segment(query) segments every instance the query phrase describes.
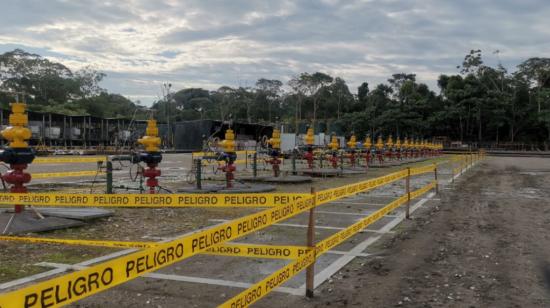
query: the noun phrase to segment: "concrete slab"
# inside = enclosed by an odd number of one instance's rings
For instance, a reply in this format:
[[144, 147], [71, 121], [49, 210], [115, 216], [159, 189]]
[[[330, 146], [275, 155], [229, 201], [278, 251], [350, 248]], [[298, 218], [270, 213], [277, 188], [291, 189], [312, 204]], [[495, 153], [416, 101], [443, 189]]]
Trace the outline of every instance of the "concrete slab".
[[341, 170], [339, 169], [330, 169], [326, 168], [328, 169], [303, 169], [298, 172], [300, 172], [304, 175], [308, 176], [317, 177], [330, 177], [341, 176], [342, 174]]
[[278, 177], [270, 176], [252, 177], [238, 178], [241, 180], [249, 182], [261, 182], [281, 184], [289, 184], [304, 183], [311, 182], [312, 178], [307, 176], [287, 175], [283, 175]]
[[48, 208], [37, 208], [35, 207], [38, 212], [45, 216], [52, 217], [56, 217], [74, 219], [85, 221], [88, 221], [100, 218], [109, 217], [114, 215], [114, 211], [104, 209], [96, 208], [58, 208], [54, 207]]
[[233, 188], [226, 188], [225, 185], [202, 185], [202, 189], [198, 189], [195, 187], [190, 187], [182, 188], [177, 190], [178, 192], [189, 193], [254, 193], [271, 192], [276, 190], [276, 187], [272, 185], [258, 184], [245, 184], [235, 183]]
[[0, 234], [18, 234], [42, 232], [85, 225], [84, 221], [57, 217], [46, 217], [41, 219], [33, 212], [28, 210], [18, 214], [6, 212], [0, 213]]
[[365, 168], [357, 167], [353, 168], [344, 168], [343, 170], [343, 174], [363, 174], [369, 171]]

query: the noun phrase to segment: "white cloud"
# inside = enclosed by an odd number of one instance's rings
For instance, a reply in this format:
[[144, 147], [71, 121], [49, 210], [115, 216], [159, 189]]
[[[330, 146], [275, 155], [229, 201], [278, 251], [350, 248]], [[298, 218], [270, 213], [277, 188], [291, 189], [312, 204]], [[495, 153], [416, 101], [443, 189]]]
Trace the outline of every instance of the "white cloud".
[[0, 51], [6, 51], [18, 46], [43, 55], [76, 69], [89, 65], [108, 73], [103, 87], [149, 103], [157, 97], [161, 83], [170, 82], [177, 86], [200, 86], [210, 89], [223, 85], [252, 85], [260, 77], [286, 79], [305, 71], [312, 72], [317, 70], [344, 77], [353, 89], [366, 80], [371, 84], [385, 81], [394, 72], [415, 72], [419, 79], [434, 87], [439, 74], [456, 72], [455, 67], [470, 49], [483, 49], [488, 63], [496, 63], [496, 57], [490, 53], [499, 48], [501, 61], [512, 68], [527, 57], [549, 55], [550, 8], [544, 0], [437, 1], [433, 0], [393, 1], [340, 1], [336, 0], [316, 1], [257, 1], [175, 0], [155, 1], [139, 0], [117, 1], [45, 1], [33, 0], [11, 1], [4, 0], [0, 13]]

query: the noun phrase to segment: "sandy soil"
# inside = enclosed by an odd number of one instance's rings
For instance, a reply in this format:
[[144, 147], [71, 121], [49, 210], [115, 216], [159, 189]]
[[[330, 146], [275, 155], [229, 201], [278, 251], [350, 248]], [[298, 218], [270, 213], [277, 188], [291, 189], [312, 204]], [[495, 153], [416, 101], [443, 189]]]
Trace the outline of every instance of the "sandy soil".
[[546, 158], [489, 158], [456, 184], [456, 189], [444, 191], [441, 195], [441, 203], [435, 203], [416, 212], [412, 220], [401, 225], [398, 234], [388, 237], [371, 251], [376, 257], [356, 259], [331, 280], [316, 290], [316, 297], [312, 300], [278, 294], [270, 295], [269, 299], [263, 301], [256, 307], [442, 307], [550, 307], [550, 225], [550, 164]]

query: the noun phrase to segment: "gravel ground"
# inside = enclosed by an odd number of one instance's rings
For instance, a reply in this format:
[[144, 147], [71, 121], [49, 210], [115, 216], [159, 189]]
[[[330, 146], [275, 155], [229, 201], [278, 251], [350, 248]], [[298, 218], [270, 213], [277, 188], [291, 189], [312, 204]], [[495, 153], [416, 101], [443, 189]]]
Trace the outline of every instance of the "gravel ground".
[[317, 289], [316, 297], [312, 300], [296, 297], [274, 294], [256, 307], [550, 307], [550, 203], [550, 164], [546, 158], [499, 158], [488, 158], [456, 183], [455, 189], [443, 191], [440, 203], [434, 203], [415, 213], [413, 219], [402, 224], [397, 234], [387, 237], [372, 252], [374, 257], [355, 259], [330, 281]]

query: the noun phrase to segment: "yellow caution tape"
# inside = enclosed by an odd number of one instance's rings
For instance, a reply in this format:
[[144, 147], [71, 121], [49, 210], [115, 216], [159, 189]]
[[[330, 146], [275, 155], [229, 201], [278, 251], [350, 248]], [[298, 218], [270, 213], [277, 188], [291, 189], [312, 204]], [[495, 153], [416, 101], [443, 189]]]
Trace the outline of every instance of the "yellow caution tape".
[[284, 283], [315, 262], [315, 251], [308, 251], [305, 255], [294, 261], [277, 271], [258, 283], [255, 284], [248, 289], [242, 292], [219, 306], [218, 307], [224, 308], [247, 307], [254, 303]]
[[[408, 195], [404, 195], [399, 198], [391, 202], [387, 205], [343, 230], [336, 233], [320, 242], [316, 246], [317, 255], [322, 254], [340, 244], [368, 226], [377, 221], [384, 216], [398, 207], [407, 202], [408, 198]], [[435, 182], [432, 182], [424, 187], [411, 193], [411, 200], [421, 195], [435, 187]]]
[[384, 176], [369, 180], [363, 181], [358, 183], [342, 186], [337, 188], [324, 190], [317, 193], [317, 203], [322, 204], [330, 202], [339, 199], [362, 192], [376, 188], [395, 181], [407, 177], [407, 170], [403, 170], [401, 171], [395, 172]]
[[[192, 155], [193, 158], [197, 157], [210, 156], [217, 154], [214, 152], [193, 152]], [[242, 150], [240, 151], [236, 151], [235, 153], [239, 155], [240, 154], [253, 154], [257, 152], [254, 150]]]
[[102, 175], [106, 173], [102, 171], [92, 170], [88, 170], [86, 171], [72, 171], [68, 172], [48, 173], [35, 173], [31, 174], [32, 178], [35, 179], [55, 178], [58, 177], [70, 177], [87, 176], [91, 176]]
[[207, 250], [204, 254], [215, 255], [229, 256], [250, 257], [276, 259], [286, 259], [295, 260], [307, 253], [310, 249], [305, 246], [279, 246], [271, 245], [249, 244], [243, 244], [229, 243], [227, 244], [221, 244]]
[[[296, 246], [278, 246], [272, 245], [229, 243], [215, 246], [206, 250], [204, 254], [212, 255], [233, 256], [262, 258], [279, 259], [289, 259], [294, 260], [307, 253], [308, 247]], [[79, 245], [84, 246], [110, 247], [117, 248], [146, 248], [155, 247], [162, 243], [153, 242], [110, 241], [73, 239], [29, 237], [7, 236], [0, 236], [0, 241], [9, 241], [46, 244]]]
[[434, 172], [435, 168], [436, 168], [435, 165], [431, 164], [433, 165], [422, 166], [424, 167], [411, 168], [411, 176], [415, 175], [422, 174], [430, 172]]
[[32, 163], [35, 164], [46, 164], [67, 163], [91, 163], [104, 162], [108, 160], [108, 157], [104, 156], [98, 156], [94, 157], [38, 157], [34, 159]]
[[0, 204], [9, 205], [17, 204], [43, 206], [92, 207], [276, 207], [289, 204], [299, 199], [307, 198], [311, 194], [295, 193], [264, 193], [242, 194], [73, 194], [51, 193], [0, 193]]
[[146, 248], [153, 247], [157, 245], [157, 243], [151, 242], [140, 242], [118, 241], [101, 241], [97, 240], [65, 239], [49, 238], [27, 237], [5, 236], [0, 236], [0, 240], [7, 241], [29, 242], [32, 243], [57, 244], [73, 245], [92, 246], [104, 247], [125, 248]]
[[[203, 164], [201, 165], [215, 165], [213, 164], [224, 165], [225, 163], [225, 161], [210, 161], [204, 160], [200, 162]], [[240, 160], [236, 160], [235, 159], [234, 164], [245, 164], [246, 162], [246, 160], [242, 159]]]
[[[315, 262], [317, 256], [327, 251], [341, 243], [384, 216], [406, 202], [408, 197], [405, 195], [390, 203], [383, 208], [343, 230], [342, 230], [317, 244], [314, 251], [306, 250], [306, 254], [298, 258], [298, 259], [272, 274], [260, 282], [227, 301], [218, 307], [228, 308], [241, 307], [247, 307], [265, 296], [270, 292], [290, 279], [307, 267]], [[436, 186], [434, 181], [424, 187], [411, 193], [411, 199], [419, 196]]]
[[[315, 206], [313, 197], [309, 197], [281, 207], [270, 208], [181, 238], [149, 248], [78, 271], [74, 272], [7, 293], [0, 294], [1, 308], [30, 307], [51, 307], [68, 304], [110, 288], [180, 261], [218, 245], [257, 231], [280, 221], [294, 216]], [[307, 254], [314, 261], [313, 250]]]

